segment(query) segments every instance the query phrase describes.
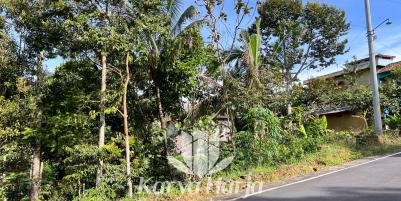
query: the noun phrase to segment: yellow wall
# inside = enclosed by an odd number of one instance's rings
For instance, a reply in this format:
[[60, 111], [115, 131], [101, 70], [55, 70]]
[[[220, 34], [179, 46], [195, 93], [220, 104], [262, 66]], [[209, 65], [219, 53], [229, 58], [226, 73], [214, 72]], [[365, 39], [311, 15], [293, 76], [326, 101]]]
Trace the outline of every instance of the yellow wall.
[[327, 114], [326, 116], [328, 123], [328, 128], [332, 130], [339, 131], [351, 130], [356, 131], [362, 131], [366, 129], [366, 121], [362, 118], [358, 117], [354, 115], [350, 112], [343, 112], [341, 113], [331, 114]]
[[[354, 75], [352, 76], [356, 76], [356, 77], [355, 81], [357, 85], [363, 85], [369, 87], [370, 87], [371, 84], [370, 71], [369, 69], [366, 69], [359, 71]], [[341, 76], [333, 78], [335, 79], [337, 83], [341, 83], [344, 85], [348, 85], [349, 83], [349, 82], [344, 75]], [[351, 76], [353, 74], [348, 74], [348, 76]]]

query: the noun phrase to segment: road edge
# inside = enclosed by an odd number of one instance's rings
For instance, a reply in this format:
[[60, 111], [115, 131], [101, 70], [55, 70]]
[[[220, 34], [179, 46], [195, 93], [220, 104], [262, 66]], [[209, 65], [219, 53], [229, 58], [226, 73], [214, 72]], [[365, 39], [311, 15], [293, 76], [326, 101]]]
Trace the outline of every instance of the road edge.
[[261, 191], [249, 194], [245, 194], [245, 191], [237, 194], [228, 195], [219, 198], [215, 198], [216, 200], [227, 201], [234, 201], [244, 199], [256, 195], [275, 190], [283, 188], [301, 183], [316, 179], [343, 171], [361, 166], [375, 162], [381, 160], [397, 155], [401, 154], [401, 149], [389, 154], [383, 155], [372, 156], [348, 162], [340, 165], [329, 167], [327, 169], [304, 175], [288, 179], [281, 181], [268, 184], [264, 185]]

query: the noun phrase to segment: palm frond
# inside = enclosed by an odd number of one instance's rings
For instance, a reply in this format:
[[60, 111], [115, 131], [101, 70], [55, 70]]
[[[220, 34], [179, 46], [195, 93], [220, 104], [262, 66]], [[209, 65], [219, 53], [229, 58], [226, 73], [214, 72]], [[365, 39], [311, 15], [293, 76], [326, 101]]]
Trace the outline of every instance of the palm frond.
[[190, 20], [194, 18], [198, 13], [197, 9], [193, 6], [190, 6], [182, 13], [181, 14], [177, 20], [176, 19], [174, 23], [173, 30], [172, 28], [173, 33], [177, 34], [177, 33], [181, 32], [182, 28], [187, 20]]
[[180, 12], [181, 14], [181, 8], [183, 4], [182, 0], [167, 0], [166, 5], [167, 3], [166, 7], [167, 11], [172, 19], [176, 19], [179, 14]]
[[249, 57], [250, 63], [252, 66], [257, 66], [259, 57], [259, 53], [260, 45], [258, 43], [257, 35], [252, 35], [250, 39], [251, 39], [248, 47], [249, 49], [249, 53], [250, 53]]
[[182, 28], [177, 30], [173, 30], [173, 35], [178, 36], [182, 35], [186, 30], [193, 28], [199, 28], [204, 24], [204, 20], [202, 19], [198, 20], [192, 22], [186, 26], [182, 30]]

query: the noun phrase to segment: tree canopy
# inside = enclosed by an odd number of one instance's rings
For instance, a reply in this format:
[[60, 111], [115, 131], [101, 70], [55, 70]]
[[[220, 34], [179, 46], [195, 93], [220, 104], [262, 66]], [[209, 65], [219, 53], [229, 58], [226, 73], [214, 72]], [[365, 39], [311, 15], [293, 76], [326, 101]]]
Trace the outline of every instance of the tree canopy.
[[[193, 137], [197, 132], [206, 133], [208, 137], [224, 137], [219, 154], [230, 159], [234, 153], [237, 159], [229, 166], [227, 161], [220, 161], [231, 171], [242, 170], [264, 165], [277, 165], [297, 160], [306, 154], [318, 151], [322, 140], [328, 134], [327, 119], [313, 114], [318, 110], [333, 107], [351, 106], [358, 111], [371, 110], [368, 103], [370, 93], [366, 88], [354, 86], [344, 89], [327, 80], [312, 82], [306, 86], [298, 83], [298, 75], [306, 69], [325, 68], [335, 63], [336, 56], [347, 53], [345, 35], [349, 28], [344, 12], [335, 7], [319, 3], [282, 0], [268, 0], [252, 8], [246, 0], [235, 1], [235, 12], [226, 12], [223, 0], [198, 0], [190, 1], [168, 0], [3, 0], [0, 6], [0, 200], [109, 200], [136, 199], [145, 196], [137, 187], [140, 182], [174, 181], [187, 182], [200, 180], [199, 176], [182, 173], [169, 164], [169, 157], [177, 156], [180, 161], [179, 138], [184, 133]], [[399, 106], [395, 101], [400, 95], [399, 72], [394, 72], [384, 102], [394, 115], [400, 115]], [[242, 30], [245, 16], [251, 16], [252, 11], [260, 13], [252, 25]], [[228, 17], [235, 19], [228, 38], [223, 38]], [[285, 107], [289, 103], [296, 108], [294, 113], [286, 114]], [[58, 61], [58, 66], [49, 66], [48, 60]]]

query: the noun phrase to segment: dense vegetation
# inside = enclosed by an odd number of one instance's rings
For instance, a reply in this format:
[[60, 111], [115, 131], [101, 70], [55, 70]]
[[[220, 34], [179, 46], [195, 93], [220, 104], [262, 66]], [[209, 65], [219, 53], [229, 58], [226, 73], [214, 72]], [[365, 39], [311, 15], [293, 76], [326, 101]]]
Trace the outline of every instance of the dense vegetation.
[[[234, 171], [275, 164], [287, 163], [319, 150], [322, 144], [333, 132], [327, 130], [327, 118], [313, 115], [314, 111], [336, 106], [351, 105], [355, 111], [370, 111], [370, 91], [357, 85], [341, 89], [329, 81], [316, 81], [305, 87], [300, 84], [298, 76], [303, 70], [328, 67], [335, 62], [335, 56], [346, 53], [346, 40], [341, 39], [349, 29], [344, 12], [334, 7], [318, 3], [306, 3], [282, 0], [269, 0], [252, 8], [246, 0], [235, 0], [235, 13], [229, 15], [225, 12], [223, 0], [194, 0], [193, 5], [183, 8], [180, 0], [26, 0], [20, 1], [0, 0], [0, 199], [15, 200], [112, 200], [134, 197], [140, 176], [155, 180], [176, 180], [187, 181], [189, 177], [168, 164], [167, 156], [177, 154], [170, 130], [184, 130], [191, 134], [192, 129], [216, 130], [218, 117], [224, 117], [231, 131], [229, 141], [222, 143], [222, 156], [236, 155], [228, 170]], [[383, 104], [388, 108], [389, 124], [394, 129], [401, 127], [399, 102], [401, 72], [395, 72], [384, 93]], [[260, 17], [246, 30], [240, 30], [244, 18], [255, 10]], [[55, 58], [63, 62], [52, 71], [46, 71], [45, 62]], [[229, 36], [223, 36], [223, 28], [228, 19], [236, 19]]]

